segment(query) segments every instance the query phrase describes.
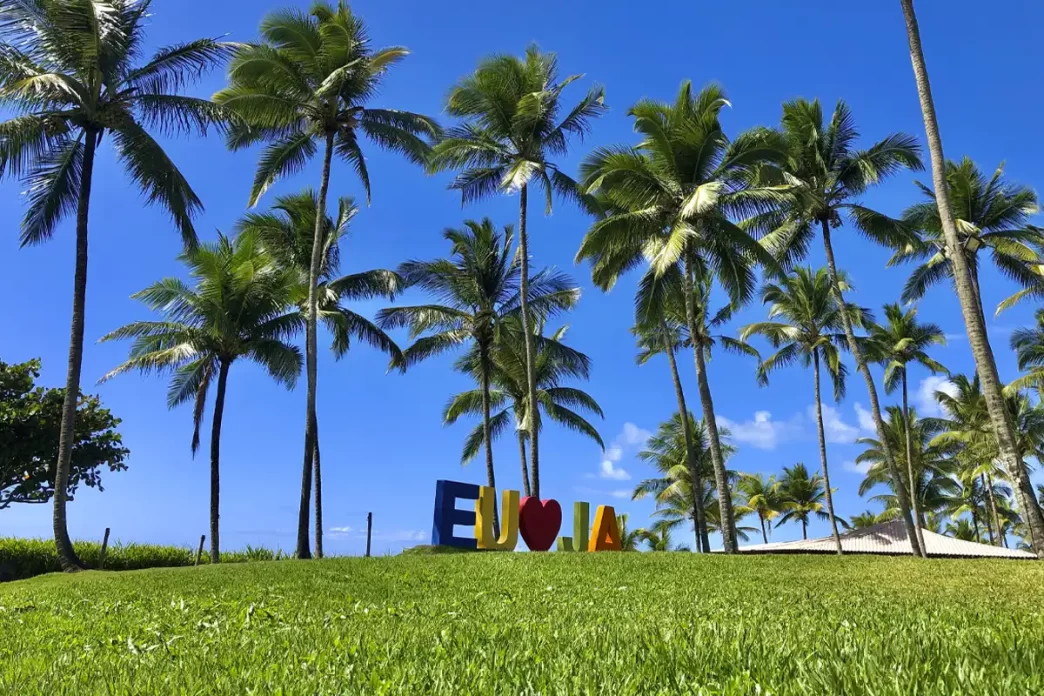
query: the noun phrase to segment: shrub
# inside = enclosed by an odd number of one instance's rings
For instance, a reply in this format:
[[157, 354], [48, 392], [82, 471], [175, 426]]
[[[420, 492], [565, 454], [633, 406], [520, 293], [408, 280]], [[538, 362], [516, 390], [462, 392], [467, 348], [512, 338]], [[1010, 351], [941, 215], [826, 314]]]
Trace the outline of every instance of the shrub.
[[[53, 540], [40, 539], [0, 538], [0, 582], [29, 578], [42, 574], [61, 571]], [[189, 547], [114, 542], [107, 549], [104, 570], [134, 570], [150, 568], [189, 566], [195, 563], [196, 550]], [[248, 545], [244, 551], [223, 552], [220, 559], [225, 563], [279, 560], [286, 557], [282, 552]], [[73, 543], [77, 554], [88, 568], [95, 569], [99, 566], [101, 543], [80, 541]], [[201, 564], [210, 563], [209, 556], [205, 551], [200, 560]]]

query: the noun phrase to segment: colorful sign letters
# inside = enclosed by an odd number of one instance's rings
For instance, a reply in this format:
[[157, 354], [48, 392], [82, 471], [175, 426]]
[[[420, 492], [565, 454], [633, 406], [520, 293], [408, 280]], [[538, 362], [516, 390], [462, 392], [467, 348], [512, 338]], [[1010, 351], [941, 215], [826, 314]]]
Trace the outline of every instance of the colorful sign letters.
[[[562, 508], [556, 500], [521, 497], [518, 491], [506, 490], [501, 494], [500, 537], [493, 535], [497, 501], [495, 490], [488, 487], [440, 479], [436, 485], [432, 538], [432, 544], [468, 549], [511, 551], [515, 549], [520, 533], [530, 551], [548, 551], [557, 542], [558, 551], [599, 551], [620, 550], [621, 546], [615, 511], [611, 506], [597, 506], [593, 528], [589, 533], [590, 505], [585, 502], [575, 502], [573, 508], [573, 536], [558, 537], [562, 522]], [[454, 526], [474, 527], [474, 538], [455, 536]], [[456, 500], [474, 500], [474, 510], [457, 509]]]

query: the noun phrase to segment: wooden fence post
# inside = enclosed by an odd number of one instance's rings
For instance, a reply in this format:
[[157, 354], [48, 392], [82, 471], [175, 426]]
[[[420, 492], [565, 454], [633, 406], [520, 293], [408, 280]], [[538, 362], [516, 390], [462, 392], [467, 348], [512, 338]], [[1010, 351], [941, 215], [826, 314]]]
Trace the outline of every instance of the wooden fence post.
[[370, 511], [367, 516], [367, 528], [366, 547], [366, 551], [365, 556], [370, 558], [371, 554], [371, 545], [372, 523], [372, 519], [373, 515]]
[[99, 571], [103, 569], [107, 551], [107, 547], [110, 535], [110, 528], [105, 528], [105, 529], [99, 557], [98, 567]]
[[197, 551], [195, 562], [195, 566], [199, 565], [206, 537], [205, 535], [201, 535], [201, 537]]

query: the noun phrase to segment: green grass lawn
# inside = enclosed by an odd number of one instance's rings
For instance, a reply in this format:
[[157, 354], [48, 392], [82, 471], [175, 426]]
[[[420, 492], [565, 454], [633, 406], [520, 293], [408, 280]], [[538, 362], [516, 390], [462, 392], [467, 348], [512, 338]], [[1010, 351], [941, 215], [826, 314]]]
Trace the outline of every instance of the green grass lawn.
[[1044, 563], [818, 557], [706, 557], [687, 554], [508, 554], [360, 558], [47, 576], [0, 585], [0, 693], [251, 693], [678, 694], [1044, 694]]

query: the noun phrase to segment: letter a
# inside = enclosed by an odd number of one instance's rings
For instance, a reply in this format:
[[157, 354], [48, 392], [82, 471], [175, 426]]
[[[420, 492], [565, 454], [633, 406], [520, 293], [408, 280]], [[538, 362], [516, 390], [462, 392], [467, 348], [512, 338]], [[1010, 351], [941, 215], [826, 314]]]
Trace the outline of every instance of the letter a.
[[519, 531], [519, 509], [520, 493], [514, 490], [503, 490], [502, 495], [501, 522], [501, 535], [499, 539], [494, 538], [493, 522], [495, 513], [496, 493], [495, 489], [485, 486], [479, 486], [479, 499], [476, 501], [475, 534], [478, 549], [509, 551], [514, 550], [517, 544]]
[[585, 502], [574, 502], [573, 519], [574, 535], [570, 537], [563, 536], [558, 539], [557, 550], [566, 552], [577, 551], [583, 552], [588, 550], [589, 538], [589, 504]]
[[594, 528], [589, 541], [588, 550], [592, 552], [596, 551], [621, 550], [620, 538], [615, 511], [613, 506], [598, 506], [595, 517]]

